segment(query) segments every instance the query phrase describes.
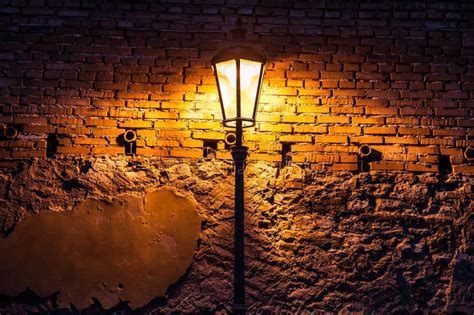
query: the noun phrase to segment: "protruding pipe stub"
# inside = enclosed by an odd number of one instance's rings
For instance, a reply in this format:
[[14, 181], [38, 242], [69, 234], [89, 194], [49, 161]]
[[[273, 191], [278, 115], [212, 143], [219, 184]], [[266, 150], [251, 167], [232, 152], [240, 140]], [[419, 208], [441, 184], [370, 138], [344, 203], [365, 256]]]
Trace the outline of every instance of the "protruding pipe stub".
[[468, 161], [474, 161], [474, 147], [467, 147], [464, 152], [464, 158]]
[[15, 139], [18, 135], [18, 131], [15, 127], [11, 126], [7, 127], [6, 127], [3, 132], [4, 137], [8, 139]]
[[123, 135], [123, 138], [125, 142], [131, 143], [137, 140], [137, 135], [135, 131], [133, 130], [126, 130]]
[[229, 145], [235, 145], [236, 143], [237, 138], [235, 133], [231, 132], [230, 132], [225, 135], [225, 143]]
[[372, 153], [372, 148], [368, 145], [361, 145], [359, 148], [358, 153], [361, 158], [367, 157], [371, 155]]

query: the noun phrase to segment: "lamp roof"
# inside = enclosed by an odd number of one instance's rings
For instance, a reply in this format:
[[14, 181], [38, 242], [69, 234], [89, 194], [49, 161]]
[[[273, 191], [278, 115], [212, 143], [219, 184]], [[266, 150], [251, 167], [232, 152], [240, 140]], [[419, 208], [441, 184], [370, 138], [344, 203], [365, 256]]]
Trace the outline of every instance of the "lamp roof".
[[244, 59], [258, 62], [265, 63], [266, 57], [261, 53], [255, 49], [249, 46], [241, 44], [238, 44], [221, 50], [211, 59], [211, 63], [214, 64], [225, 61], [236, 59]]

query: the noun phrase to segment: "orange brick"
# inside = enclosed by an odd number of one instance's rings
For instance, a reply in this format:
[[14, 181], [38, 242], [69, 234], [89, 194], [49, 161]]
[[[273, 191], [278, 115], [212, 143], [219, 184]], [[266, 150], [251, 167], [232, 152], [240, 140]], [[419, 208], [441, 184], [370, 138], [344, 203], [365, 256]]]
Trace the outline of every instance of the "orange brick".
[[265, 89], [265, 94], [270, 95], [294, 96], [298, 95], [297, 94], [297, 89], [292, 87], [284, 87], [272, 88], [270, 87]]
[[339, 145], [327, 145], [325, 146], [324, 147], [324, 152], [329, 152], [348, 153], [357, 153], [359, 149], [359, 147], [354, 145], [347, 146], [346, 144], [345, 146]]
[[303, 125], [297, 125], [293, 127], [294, 132], [297, 133], [327, 133], [327, 127], [325, 126], [304, 125]]
[[427, 163], [423, 164], [417, 163], [406, 163], [405, 166], [405, 170], [409, 171], [418, 172], [438, 172], [438, 165], [435, 165]]
[[45, 133], [55, 133], [56, 131], [56, 127], [47, 125], [26, 125], [25, 127], [24, 125], [23, 131], [26, 133], [36, 134]]
[[397, 115], [398, 111], [399, 110], [395, 107], [385, 107], [387, 108], [381, 107], [369, 107], [367, 108], [366, 109], [366, 114], [369, 115]]
[[106, 136], [117, 136], [121, 135], [124, 131], [123, 129], [113, 128], [93, 128], [92, 131], [92, 135], [99, 137]]
[[396, 128], [394, 127], [364, 127], [364, 134], [380, 134], [384, 135], [385, 134], [396, 134]]
[[432, 115], [433, 110], [430, 108], [417, 108], [404, 107], [400, 108], [400, 113], [401, 115], [414, 116], [428, 116]]
[[79, 137], [73, 139], [74, 143], [78, 145], [107, 145], [108, 143], [105, 139], [101, 138], [89, 138]]
[[194, 139], [203, 139], [220, 140], [224, 140], [225, 135], [224, 133], [214, 132], [194, 132], [193, 131], [192, 136]]
[[386, 120], [386, 124], [391, 125], [419, 125], [420, 121], [420, 119], [419, 118], [409, 117], [386, 117], [385, 122]]
[[[156, 130], [138, 129], [136, 132], [137, 136], [141, 138], [152, 138], [156, 137]], [[124, 129], [123, 131], [125, 131]]]
[[212, 113], [208, 112], [203, 112], [185, 111], [181, 111], [179, 114], [179, 118], [184, 119], [199, 119], [203, 120], [206, 119], [211, 120], [209, 119], [214, 119], [214, 115]]
[[243, 137], [244, 141], [274, 141], [276, 140], [276, 136], [271, 134], [248, 134], [244, 133]]
[[127, 121], [119, 122], [119, 127], [122, 128], [152, 128], [152, 122], [148, 121], [136, 120], [129, 120]]
[[308, 135], [283, 135], [279, 137], [279, 141], [284, 142], [312, 142], [312, 136]]
[[183, 109], [188, 110], [193, 109], [193, 105], [192, 103], [184, 102], [162, 102], [161, 107], [163, 109]]
[[282, 124], [276, 124], [260, 123], [259, 126], [259, 130], [262, 131], [282, 132], [292, 132], [292, 128], [290, 125]]
[[280, 122], [281, 120], [281, 115], [279, 114], [268, 114], [258, 113], [256, 117], [256, 121], [259, 122]]
[[118, 147], [109, 146], [105, 147], [93, 147], [92, 150], [92, 154], [99, 154], [110, 155], [125, 154], [125, 148], [123, 147]]
[[160, 108], [160, 102], [158, 101], [140, 100], [134, 101], [136, 100], [128, 100], [127, 103], [127, 107], [134, 108]]
[[136, 153], [137, 155], [156, 156], [165, 157], [169, 156], [169, 153], [168, 149], [154, 148], [140, 148], [140, 147], [136, 149]]
[[196, 85], [190, 84], [167, 84], [165, 85], [164, 86], [164, 91], [167, 92], [196, 92]]
[[330, 111], [330, 110], [329, 106], [310, 106], [312, 105], [303, 106], [299, 105], [301, 106], [297, 106], [297, 112], [300, 113], [329, 113]]
[[217, 151], [216, 154], [216, 158], [219, 159], [231, 160], [232, 158], [231, 152], [230, 151], [226, 151], [222, 152], [223, 151]]
[[315, 142], [318, 143], [348, 143], [348, 137], [346, 136], [326, 136], [320, 135], [322, 136], [315, 136]]
[[330, 168], [331, 171], [356, 171], [358, 170], [358, 166], [357, 163], [334, 163]]
[[384, 154], [387, 153], [404, 153], [403, 148], [402, 146], [398, 145], [373, 145], [371, 146], [373, 150], [378, 151]]
[[408, 146], [408, 153], [411, 154], [439, 154], [439, 148], [436, 146]]
[[352, 143], [371, 144], [382, 144], [383, 142], [383, 137], [379, 136], [350, 136], [350, 142]]
[[398, 153], [384, 153], [383, 156], [383, 160], [394, 161], [417, 161], [419, 156], [414, 154]]
[[86, 120], [85, 125], [88, 126], [108, 127], [114, 127], [118, 125], [118, 123], [116, 120], [110, 119], [103, 119], [91, 118]]
[[180, 146], [180, 142], [176, 139], [147, 139], [146, 141], [146, 145], [156, 147], [154, 146], [163, 147], [178, 147]]
[[190, 138], [191, 136], [191, 131], [185, 131], [167, 130], [158, 130], [158, 137], [163, 138]]
[[192, 129], [207, 129], [205, 130], [212, 129], [221, 129], [222, 127], [221, 122], [215, 121], [198, 122], [190, 121], [189, 124], [189, 128]]
[[297, 115], [299, 116], [291, 115], [283, 115], [282, 118], [282, 122], [299, 123], [314, 123], [315, 119], [315, 117], [313, 116], [305, 116]]
[[302, 163], [306, 162], [306, 158], [305, 154], [292, 154], [291, 159], [292, 163]]
[[371, 170], [376, 170], [395, 171], [403, 171], [404, 169], [404, 163], [400, 162], [386, 162], [382, 161], [382, 162], [373, 163], [369, 163], [370, 169]]
[[75, 108], [74, 110], [74, 114], [79, 116], [92, 117], [104, 117], [108, 115], [108, 110], [106, 109], [80, 108]]
[[399, 129], [398, 130], [400, 135], [430, 135], [431, 132], [429, 128], [413, 128], [403, 127], [399, 127]]
[[346, 114], [362, 114], [364, 113], [364, 109], [361, 107], [337, 106], [333, 106], [335, 107], [331, 107], [331, 113]]
[[202, 148], [203, 146], [203, 141], [201, 140], [187, 139], [184, 139], [180, 140], [180, 142], [183, 147], [189, 147]]
[[456, 173], [470, 174], [474, 174], [474, 165], [453, 165], [453, 172]]
[[11, 157], [16, 158], [34, 158], [36, 157], [41, 158], [45, 158], [46, 156], [46, 151], [44, 150], [14, 150], [12, 151], [11, 152]]
[[161, 129], [187, 129], [187, 123], [184, 121], [155, 121], [154, 124], [154, 128]]
[[13, 119], [13, 123], [18, 124], [25, 124], [40, 125], [44, 125], [48, 123], [46, 117], [30, 116], [14, 116]]
[[418, 144], [418, 140], [417, 138], [405, 137], [384, 137], [384, 142], [387, 144]]
[[317, 154], [311, 153], [313, 154], [305, 154], [306, 160], [307, 162], [314, 163], [323, 163], [330, 164], [340, 162], [340, 157], [339, 155], [331, 154]]
[[320, 151], [324, 151], [324, 146], [322, 145], [318, 145], [300, 144], [296, 144], [291, 146], [291, 151], [294, 152], [307, 152], [316, 151], [314, 152]]
[[333, 126], [329, 127], [329, 133], [334, 134], [360, 134], [362, 129], [361, 127], [355, 126]]
[[72, 134], [83, 135], [87, 135], [91, 134], [91, 128], [79, 127], [58, 127], [57, 129], [57, 133], [60, 134]]
[[388, 101], [383, 99], [356, 99], [356, 106], [361, 106], [380, 107], [385, 107], [388, 103]]
[[354, 154], [355, 155], [341, 155], [340, 158], [341, 163], [357, 163], [358, 161], [358, 156]]
[[177, 119], [178, 117], [178, 113], [176, 112], [171, 112], [153, 111], [146, 111], [144, 114], [144, 118], [147, 119]]
[[317, 119], [317, 123], [328, 123], [345, 124], [349, 123], [350, 118], [346, 116], [318, 116]]
[[125, 105], [125, 100], [121, 99], [116, 100], [108, 99], [93, 99], [92, 102], [92, 104], [96, 106], [111, 107], [124, 107]]
[[383, 117], [356, 117], [351, 117], [353, 125], [354, 124], [376, 124], [383, 125], [385, 122], [385, 118]]
[[198, 86], [198, 88], [197, 92], [200, 93], [217, 93], [217, 87], [214, 83], [214, 85], [204, 85]]
[[433, 129], [433, 136], [440, 136], [459, 137], [464, 137], [466, 133], [466, 130], [461, 128], [446, 128], [444, 129]]
[[32, 148], [35, 146], [35, 142], [31, 141], [23, 140], [12, 140], [8, 141], [0, 141], [0, 147], [4, 147], [9, 148], [7, 147], [16, 148]]
[[[282, 149], [282, 144], [277, 142], [261, 142], [259, 143], [258, 144], [258, 150], [265, 151], [276, 151], [280, 152]], [[247, 143], [246, 145], [250, 147], [249, 144], [254, 144], [255, 147], [255, 144], [253, 143]], [[255, 149], [257, 149], [256, 147]]]
[[203, 158], [203, 150], [201, 149], [174, 149], [174, 148], [170, 150], [170, 156], [173, 157], [196, 158]]
[[142, 112], [139, 111], [134, 109], [111, 109], [109, 113], [109, 116], [112, 117], [131, 118], [142, 118]]
[[62, 146], [58, 146], [56, 152], [59, 154], [70, 154], [81, 155], [85, 155], [90, 153], [90, 149], [85, 147], [72, 147]]
[[249, 156], [249, 160], [265, 161], [270, 162], [280, 162], [282, 158], [280, 154], [274, 155], [275, 154], [257, 153], [250, 153]]

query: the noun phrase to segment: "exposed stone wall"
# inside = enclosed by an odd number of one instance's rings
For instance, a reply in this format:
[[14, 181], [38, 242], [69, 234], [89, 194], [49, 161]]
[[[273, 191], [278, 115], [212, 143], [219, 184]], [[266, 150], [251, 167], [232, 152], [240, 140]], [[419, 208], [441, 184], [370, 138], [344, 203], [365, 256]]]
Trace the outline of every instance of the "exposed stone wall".
[[[218, 99], [209, 59], [231, 40], [227, 33], [240, 15], [249, 31], [249, 42], [269, 55], [256, 128], [245, 130], [244, 141], [251, 151], [246, 172], [246, 239], [248, 304], [252, 313], [361, 311], [367, 313], [459, 312], [472, 313], [473, 308], [473, 162], [463, 154], [473, 144], [473, 103], [474, 5], [468, 1], [437, 2], [425, 1], [273, 1], [259, 0], [87, 1], [9, 0], [0, 2], [0, 127], [4, 130], [0, 142], [0, 231], [2, 238], [13, 234], [17, 223], [42, 211], [71, 211], [88, 198], [108, 199], [122, 193], [144, 193], [167, 185], [195, 199], [204, 220], [193, 262], [185, 275], [169, 288], [165, 297], [155, 299], [140, 310], [146, 313], [228, 311], [232, 301], [233, 177], [229, 149], [225, 144]], [[17, 297], [0, 297], [0, 312], [56, 310], [55, 296], [28, 298], [30, 293]], [[136, 157], [126, 157], [122, 134], [130, 128], [138, 133]], [[365, 160], [357, 153], [363, 143], [373, 148], [373, 154]], [[14, 140], [4, 136], [11, 126], [20, 132]], [[130, 310], [124, 302], [114, 309]], [[95, 304], [88, 311], [102, 309]]]
[[[246, 168], [246, 243], [248, 300], [252, 312], [307, 311], [361, 311], [381, 313], [393, 313], [399, 311], [463, 311], [467, 313], [474, 307], [472, 297], [474, 278], [472, 267], [473, 225], [471, 184], [467, 178], [459, 175], [446, 175], [399, 173], [319, 173], [293, 165], [280, 169], [263, 162], [254, 162]], [[4, 232], [19, 218], [24, 218], [40, 211], [73, 209], [87, 197], [106, 199], [121, 192], [135, 193], [149, 191], [162, 186], [172, 187], [194, 198], [204, 219], [201, 234], [192, 265], [186, 275], [175, 285], [168, 289], [166, 297], [153, 301], [141, 310], [147, 311], [158, 310], [167, 313], [173, 311], [187, 312], [229, 310], [232, 295], [233, 177], [228, 162], [204, 161], [190, 164], [170, 160], [136, 159], [128, 162], [120, 158], [68, 158], [22, 163], [22, 169], [2, 171], [6, 195], [14, 197], [2, 207], [1, 220]], [[26, 306], [16, 300], [15, 307], [3, 301], [3, 310], [25, 309], [42, 310], [38, 305]], [[43, 306], [54, 310], [54, 303], [42, 301]]]

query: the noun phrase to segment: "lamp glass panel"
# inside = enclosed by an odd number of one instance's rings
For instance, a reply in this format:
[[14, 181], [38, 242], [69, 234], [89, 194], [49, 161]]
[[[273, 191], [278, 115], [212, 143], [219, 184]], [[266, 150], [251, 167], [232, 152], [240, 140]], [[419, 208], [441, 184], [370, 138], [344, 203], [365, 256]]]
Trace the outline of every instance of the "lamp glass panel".
[[243, 118], [252, 119], [253, 121], [253, 116], [256, 104], [256, 100], [258, 96], [259, 79], [260, 79], [261, 64], [262, 63], [248, 60], [242, 59], [240, 61], [240, 75], [241, 97], [241, 115]]
[[237, 71], [236, 66], [236, 60], [230, 60], [222, 62], [216, 64], [217, 78], [218, 76], [221, 99], [224, 110], [225, 119], [235, 118], [237, 116], [236, 105], [236, 75]]

